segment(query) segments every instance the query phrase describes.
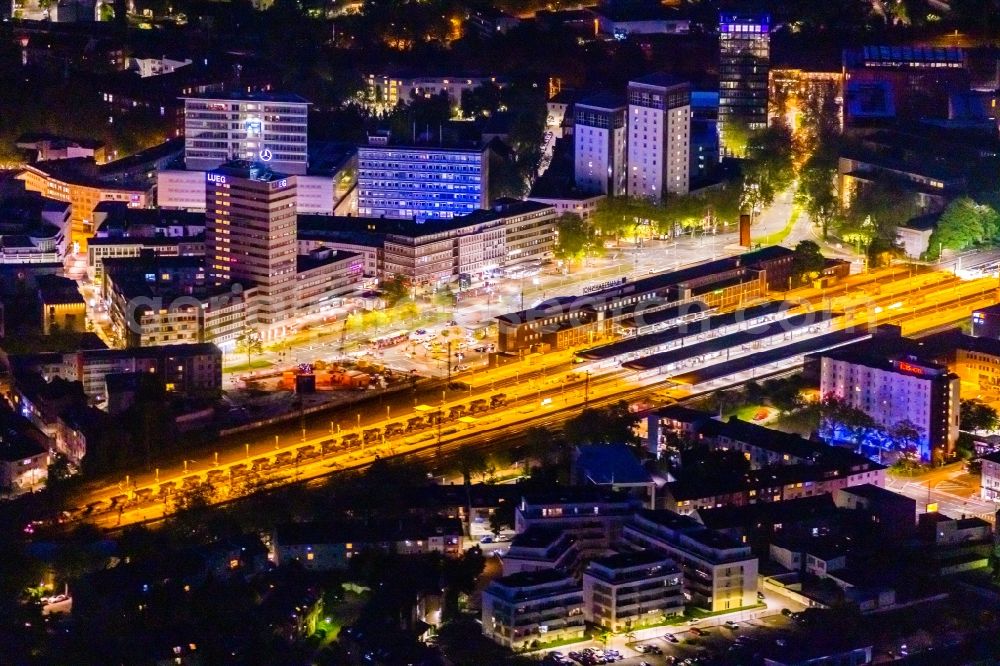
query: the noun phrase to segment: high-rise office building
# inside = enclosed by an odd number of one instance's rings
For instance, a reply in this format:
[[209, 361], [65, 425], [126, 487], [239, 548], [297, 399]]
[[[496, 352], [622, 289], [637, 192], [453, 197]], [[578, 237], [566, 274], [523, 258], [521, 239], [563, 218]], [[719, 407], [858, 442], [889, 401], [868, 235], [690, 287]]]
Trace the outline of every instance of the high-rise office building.
[[185, 98], [185, 163], [188, 170], [211, 170], [235, 159], [261, 162], [278, 172], [296, 175], [306, 174], [307, 165], [307, 127], [309, 102], [297, 95], [264, 93], [236, 94]]
[[452, 148], [417, 146], [393, 146], [385, 144], [363, 146], [358, 148], [358, 215], [370, 217], [408, 218], [419, 220], [449, 219], [489, 207], [489, 149], [484, 147], [470, 148]]
[[627, 130], [626, 123], [627, 107], [625, 101], [615, 95], [603, 93], [588, 98], [575, 105], [574, 133], [575, 151], [575, 180], [578, 187], [585, 191], [617, 196], [626, 194], [627, 158]]
[[[741, 131], [754, 131], [767, 127], [767, 107], [768, 103], [770, 18], [766, 15], [751, 15], [722, 14], [720, 18], [720, 60], [719, 69], [720, 87], [719, 112], [720, 154], [730, 156], [739, 150], [735, 128], [739, 127]], [[727, 128], [732, 132], [728, 149], [726, 136]]]
[[241, 284], [243, 288], [256, 287], [252, 316], [262, 334], [269, 339], [280, 336], [297, 309], [295, 294], [297, 264], [296, 177], [277, 173], [262, 165], [245, 162], [232, 162], [207, 173], [206, 220], [206, 253], [210, 278], [217, 284]]
[[656, 73], [631, 81], [628, 86], [627, 192], [629, 196], [658, 199], [668, 194], [687, 194], [689, 190], [690, 132], [690, 87], [688, 83], [666, 74]]

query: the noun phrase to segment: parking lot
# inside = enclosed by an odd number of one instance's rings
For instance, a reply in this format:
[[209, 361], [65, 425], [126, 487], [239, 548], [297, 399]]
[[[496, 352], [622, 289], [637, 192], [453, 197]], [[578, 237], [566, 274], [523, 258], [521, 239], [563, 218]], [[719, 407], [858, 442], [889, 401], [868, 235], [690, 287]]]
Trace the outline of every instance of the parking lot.
[[[609, 648], [619, 653], [620, 659], [610, 655], [599, 656], [606, 648], [598, 641], [576, 644], [557, 651], [563, 656], [561, 661], [551, 657], [546, 658], [546, 663], [580, 664], [584, 666], [606, 663], [619, 663], [625, 666], [638, 666], [645, 663], [650, 666], [703, 665], [737, 666], [748, 663], [766, 642], [784, 641], [792, 631], [790, 620], [781, 614], [773, 614], [739, 622], [731, 620], [725, 625], [721, 619], [704, 620], [693, 625], [676, 625], [634, 632], [643, 636], [640, 640], [626, 641], [625, 637], [613, 637], [609, 642]], [[588, 655], [584, 650], [592, 650]]]

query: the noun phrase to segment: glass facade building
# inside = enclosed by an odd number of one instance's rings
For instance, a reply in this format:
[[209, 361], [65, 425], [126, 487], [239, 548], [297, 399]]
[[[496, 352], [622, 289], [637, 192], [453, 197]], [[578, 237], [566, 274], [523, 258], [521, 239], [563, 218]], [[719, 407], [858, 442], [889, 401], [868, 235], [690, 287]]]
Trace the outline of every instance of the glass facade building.
[[449, 219], [488, 207], [489, 150], [485, 148], [467, 149], [451, 148], [364, 146], [358, 149], [358, 215], [366, 217], [407, 218], [419, 220]]
[[721, 151], [724, 156], [733, 151], [726, 148], [726, 128], [739, 125], [750, 131], [762, 129], [767, 126], [767, 115], [769, 76], [769, 40], [770, 18], [766, 15], [755, 16], [723, 14], [720, 19], [720, 66], [719, 127]]

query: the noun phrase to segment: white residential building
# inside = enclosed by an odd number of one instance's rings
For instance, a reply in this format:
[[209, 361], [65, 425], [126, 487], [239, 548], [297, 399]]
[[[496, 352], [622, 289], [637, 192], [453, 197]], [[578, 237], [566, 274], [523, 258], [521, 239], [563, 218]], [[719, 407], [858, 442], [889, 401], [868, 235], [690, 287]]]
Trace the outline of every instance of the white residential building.
[[592, 560], [583, 572], [584, 617], [588, 621], [615, 632], [621, 632], [661, 623], [667, 617], [684, 613], [684, 601], [681, 570], [673, 560], [660, 551], [645, 548], [639, 551], [620, 553]]
[[690, 85], [666, 74], [652, 74], [630, 82], [628, 88], [628, 168], [627, 191], [630, 196], [659, 200], [668, 194], [687, 194], [689, 189], [690, 137]]
[[617, 196], [624, 195], [626, 191], [627, 146], [626, 105], [618, 96], [604, 93], [590, 97], [576, 104], [574, 114], [575, 181], [578, 188], [585, 191]]
[[684, 590], [694, 604], [713, 612], [737, 609], [757, 604], [758, 559], [752, 555], [749, 545], [742, 544], [721, 532], [706, 528], [690, 517], [666, 510], [640, 511], [623, 529], [622, 542], [632, 547], [659, 549], [680, 565], [684, 579]]
[[567, 574], [557, 570], [523, 572], [500, 578], [492, 582], [482, 593], [482, 630], [484, 635], [499, 644], [512, 649], [528, 648], [535, 641], [542, 643], [572, 639], [582, 639], [584, 630], [583, 597], [580, 585]]

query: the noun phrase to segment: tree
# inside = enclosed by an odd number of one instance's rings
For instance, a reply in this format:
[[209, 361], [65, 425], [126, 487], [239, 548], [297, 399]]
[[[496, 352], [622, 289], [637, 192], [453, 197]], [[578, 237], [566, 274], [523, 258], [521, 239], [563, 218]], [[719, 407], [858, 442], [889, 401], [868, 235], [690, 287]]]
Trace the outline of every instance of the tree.
[[490, 530], [494, 537], [498, 537], [501, 531], [505, 528], [513, 529], [515, 525], [515, 504], [508, 501], [501, 500], [500, 503], [489, 516], [489, 524]]
[[745, 183], [749, 186], [746, 191], [753, 192], [760, 199], [749, 202], [753, 207], [770, 205], [777, 194], [788, 188], [794, 177], [794, 165], [792, 155], [792, 134], [788, 127], [779, 123], [771, 126], [752, 135], [747, 146], [747, 156], [742, 166]]
[[245, 353], [247, 357], [247, 366], [251, 364], [251, 357], [255, 354], [261, 354], [263, 351], [263, 343], [259, 332], [254, 330], [249, 327], [245, 327], [235, 341], [235, 348], [238, 353]]
[[568, 441], [572, 444], [586, 443], [593, 444], [638, 444], [638, 438], [632, 430], [638, 420], [637, 416], [629, 411], [628, 402], [621, 401], [604, 408], [584, 409], [580, 414], [567, 421], [564, 427], [564, 433]]
[[804, 283], [818, 276], [825, 266], [825, 260], [817, 243], [809, 240], [803, 240], [796, 245], [792, 259], [791, 272], [791, 280], [800, 283]]
[[555, 256], [570, 265], [594, 253], [596, 245], [594, 232], [593, 228], [578, 216], [566, 213], [560, 216], [556, 221], [558, 237], [554, 251]]
[[987, 431], [996, 430], [1000, 424], [1000, 418], [996, 409], [977, 399], [960, 400], [960, 427], [966, 431]]
[[795, 196], [796, 203], [804, 209], [811, 219], [821, 227], [823, 237], [827, 238], [829, 227], [840, 213], [840, 204], [835, 185], [838, 163], [838, 149], [835, 137], [829, 132], [822, 132], [818, 137], [816, 147], [802, 165], [798, 175], [798, 186]]
[[897, 449], [903, 453], [906, 457], [915, 457], [918, 444], [923, 435], [923, 429], [909, 420], [905, 419], [896, 423], [890, 428], [888, 433]]
[[382, 295], [386, 302], [387, 307], [392, 307], [401, 301], [407, 298], [409, 294], [409, 286], [405, 277], [396, 273], [393, 277], [383, 282], [381, 289]]
[[949, 249], [959, 251], [995, 239], [1000, 231], [1000, 216], [991, 206], [979, 204], [969, 197], [960, 197], [954, 201], [944, 210], [929, 240], [927, 254], [929, 258], [936, 258], [942, 249]]

